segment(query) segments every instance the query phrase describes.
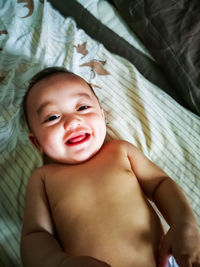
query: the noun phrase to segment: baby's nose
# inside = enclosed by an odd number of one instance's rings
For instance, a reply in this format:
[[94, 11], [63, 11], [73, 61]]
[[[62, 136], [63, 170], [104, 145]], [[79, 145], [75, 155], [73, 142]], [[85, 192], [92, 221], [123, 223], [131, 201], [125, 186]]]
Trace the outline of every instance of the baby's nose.
[[75, 116], [71, 116], [69, 119], [69, 117], [65, 120], [64, 125], [65, 130], [70, 131], [68, 130], [72, 130], [76, 128], [81, 125], [81, 121], [79, 117]]

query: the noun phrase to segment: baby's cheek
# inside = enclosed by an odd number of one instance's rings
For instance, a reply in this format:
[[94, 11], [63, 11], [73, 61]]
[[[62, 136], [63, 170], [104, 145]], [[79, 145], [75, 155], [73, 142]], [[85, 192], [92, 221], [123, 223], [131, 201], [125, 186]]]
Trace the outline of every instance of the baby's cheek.
[[52, 130], [48, 130], [50, 131], [46, 131], [43, 135], [43, 140], [44, 148], [47, 150], [51, 150], [53, 149], [54, 150], [58, 145], [59, 140], [61, 143], [62, 137], [57, 133], [59, 132]]

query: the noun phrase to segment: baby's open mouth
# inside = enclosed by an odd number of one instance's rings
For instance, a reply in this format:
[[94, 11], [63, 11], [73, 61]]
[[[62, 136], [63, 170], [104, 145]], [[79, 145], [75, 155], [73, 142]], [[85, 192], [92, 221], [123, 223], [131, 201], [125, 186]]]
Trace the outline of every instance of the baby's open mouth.
[[78, 135], [75, 135], [77, 136], [71, 138], [67, 140], [66, 145], [72, 146], [75, 145], [81, 144], [87, 141], [88, 139], [89, 141], [90, 135], [91, 134], [86, 133], [82, 133]]

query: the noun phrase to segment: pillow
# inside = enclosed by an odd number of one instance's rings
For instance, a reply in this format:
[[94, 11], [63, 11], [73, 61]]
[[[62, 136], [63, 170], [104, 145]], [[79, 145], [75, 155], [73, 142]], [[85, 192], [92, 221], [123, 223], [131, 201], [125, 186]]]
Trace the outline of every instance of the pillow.
[[137, 1], [131, 0], [112, 0], [119, 12], [131, 28], [138, 36], [145, 45], [160, 66], [163, 70], [172, 86], [172, 87], [179, 99], [180, 103], [198, 115], [200, 115], [200, 66], [199, 62], [200, 50], [200, 34], [199, 36], [200, 20], [199, 18], [200, 10], [199, 0], [181, 0], [177, 1], [171, 0], [144, 0]]

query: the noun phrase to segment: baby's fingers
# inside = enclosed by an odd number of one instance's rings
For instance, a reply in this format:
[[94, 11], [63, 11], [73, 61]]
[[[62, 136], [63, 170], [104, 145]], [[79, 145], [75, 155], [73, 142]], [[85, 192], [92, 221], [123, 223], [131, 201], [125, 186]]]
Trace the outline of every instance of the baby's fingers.
[[179, 266], [184, 267], [195, 267], [191, 264], [193, 263], [188, 258], [187, 256], [180, 256], [182, 257], [177, 256], [176, 259], [177, 262]]
[[183, 247], [178, 250], [175, 253], [174, 251], [174, 256], [179, 266], [188, 267], [200, 267], [200, 244], [192, 244], [188, 242], [187, 244], [183, 245]]
[[178, 265], [181, 267], [200, 267], [200, 257], [198, 256], [192, 255], [181, 253], [180, 255], [178, 254], [179, 255], [174, 255]]

